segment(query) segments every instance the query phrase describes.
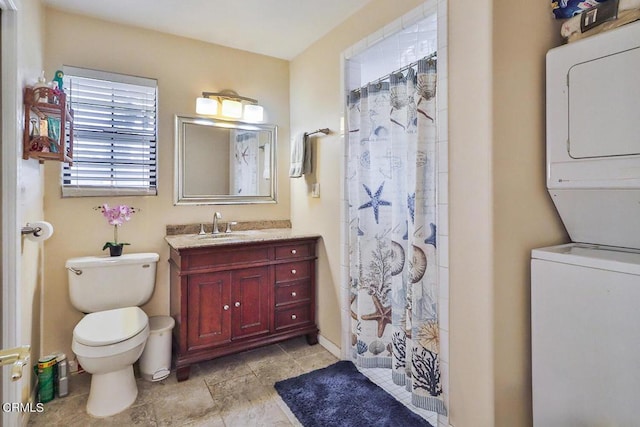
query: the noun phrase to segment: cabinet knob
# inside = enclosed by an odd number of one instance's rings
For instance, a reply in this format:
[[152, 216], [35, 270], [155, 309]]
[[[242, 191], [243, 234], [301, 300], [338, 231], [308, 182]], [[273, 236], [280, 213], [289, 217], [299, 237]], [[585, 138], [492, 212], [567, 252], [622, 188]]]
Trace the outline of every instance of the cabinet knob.
[[235, 302], [235, 307], [240, 307], [241, 303], [239, 302]]
[[230, 306], [225, 304], [223, 307], [224, 310], [229, 310]]
[[296, 297], [297, 295], [297, 294], [295, 291], [291, 293], [292, 298], [293, 297]]
[[296, 254], [297, 252], [297, 250], [296, 249], [292, 249], [291, 252], [291, 254]]
[[294, 269], [292, 269], [291, 272], [292, 274], [296, 274], [297, 271]]
[[297, 317], [294, 313], [292, 316], [291, 314], [291, 319], [293, 320], [297, 319]]

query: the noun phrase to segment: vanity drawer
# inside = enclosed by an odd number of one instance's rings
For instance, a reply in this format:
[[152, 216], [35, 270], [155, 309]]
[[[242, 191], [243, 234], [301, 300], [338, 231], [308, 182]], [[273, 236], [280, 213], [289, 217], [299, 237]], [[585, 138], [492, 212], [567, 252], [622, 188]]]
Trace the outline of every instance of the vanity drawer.
[[279, 246], [275, 248], [275, 259], [277, 260], [311, 256], [315, 254], [308, 242], [302, 242], [298, 243], [292, 243], [287, 245]]
[[302, 261], [300, 262], [294, 262], [283, 264], [276, 265], [275, 269], [275, 273], [276, 283], [279, 282], [288, 281], [307, 278], [310, 277], [310, 261]]
[[278, 330], [311, 322], [311, 311], [309, 305], [307, 304], [285, 309], [277, 310], [275, 314], [275, 329]]
[[277, 286], [275, 292], [275, 301], [276, 307], [288, 304], [310, 301], [311, 293], [311, 283], [307, 279], [302, 281], [294, 282], [290, 285], [282, 286]]
[[221, 266], [227, 268], [234, 265], [243, 264], [265, 263], [269, 261], [269, 251], [267, 247], [261, 246], [240, 249], [230, 248], [221, 248], [214, 250], [193, 251], [186, 256], [186, 268], [191, 270], [209, 268]]

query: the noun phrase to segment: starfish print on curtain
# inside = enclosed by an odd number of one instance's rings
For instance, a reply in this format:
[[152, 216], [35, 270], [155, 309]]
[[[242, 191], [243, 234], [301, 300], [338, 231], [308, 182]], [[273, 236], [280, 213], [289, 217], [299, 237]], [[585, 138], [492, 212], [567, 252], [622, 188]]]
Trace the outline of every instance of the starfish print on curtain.
[[381, 195], [384, 187], [384, 182], [382, 182], [377, 191], [373, 194], [367, 185], [363, 183], [363, 186], [370, 199], [369, 201], [361, 205], [358, 209], [372, 208], [373, 210], [376, 223], [380, 222], [379, 221], [379, 206], [391, 206], [391, 202], [381, 199]]
[[377, 337], [381, 338], [387, 325], [391, 323], [391, 306], [384, 307], [379, 299], [375, 294], [372, 297], [375, 308], [376, 306], [376, 311], [373, 313], [361, 316], [362, 320], [375, 320], [378, 324], [378, 330]]

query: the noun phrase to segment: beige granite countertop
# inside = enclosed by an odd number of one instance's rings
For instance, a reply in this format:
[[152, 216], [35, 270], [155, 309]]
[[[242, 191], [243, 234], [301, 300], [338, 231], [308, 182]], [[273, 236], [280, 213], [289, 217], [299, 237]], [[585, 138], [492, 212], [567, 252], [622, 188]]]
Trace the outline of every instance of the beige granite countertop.
[[[288, 220], [262, 220], [260, 221], [239, 221], [232, 225], [232, 231], [238, 231], [284, 228], [291, 228], [291, 222]], [[203, 226], [206, 233], [211, 233], [212, 229], [212, 220], [199, 224], [192, 224], [170, 225], [166, 225], [166, 235], [169, 236], [173, 235], [196, 234], [200, 231], [201, 224]], [[228, 221], [222, 220], [219, 223], [219, 231], [225, 231]]]
[[165, 239], [170, 246], [177, 250], [213, 246], [241, 244], [251, 242], [258, 242], [284, 240], [300, 238], [317, 238], [321, 236], [315, 233], [302, 233], [293, 231], [291, 228], [267, 228], [269, 229], [246, 230], [238, 230], [231, 233], [221, 233], [214, 235], [208, 233], [204, 235], [194, 234], [177, 234], [165, 236]]

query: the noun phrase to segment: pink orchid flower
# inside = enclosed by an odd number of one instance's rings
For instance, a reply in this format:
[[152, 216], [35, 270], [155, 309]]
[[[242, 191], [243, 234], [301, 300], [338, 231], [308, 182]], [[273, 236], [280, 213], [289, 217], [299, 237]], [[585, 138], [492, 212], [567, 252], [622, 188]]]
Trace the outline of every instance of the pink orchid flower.
[[131, 219], [131, 215], [140, 209], [125, 205], [119, 205], [111, 207], [106, 203], [93, 209], [100, 210], [109, 224], [114, 226], [114, 242], [107, 242], [103, 248], [104, 249], [111, 246], [128, 245], [128, 243], [118, 243], [118, 226], [120, 226]]

